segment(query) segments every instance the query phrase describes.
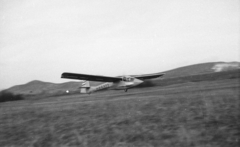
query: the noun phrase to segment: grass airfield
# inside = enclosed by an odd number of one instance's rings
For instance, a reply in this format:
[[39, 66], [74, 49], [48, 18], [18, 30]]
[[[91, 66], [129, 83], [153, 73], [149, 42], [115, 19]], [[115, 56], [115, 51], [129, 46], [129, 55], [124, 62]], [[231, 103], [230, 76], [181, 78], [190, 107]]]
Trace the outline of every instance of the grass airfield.
[[105, 147], [130, 147], [134, 146], [138, 147], [179, 146], [185, 147], [189, 146], [206, 147], [234, 147], [239, 145], [240, 133], [240, 116], [239, 79], [227, 79], [221, 80], [183, 83], [166, 86], [160, 86], [131, 89], [126, 93], [122, 91], [105, 91], [94, 93], [90, 95], [73, 95], [45, 98], [37, 100], [28, 100], [0, 103], [0, 146], [31, 146], [35, 147], [42, 146], [46, 147], [51, 146], [59, 146], [66, 147], [73, 146], [94, 147], [98, 146]]

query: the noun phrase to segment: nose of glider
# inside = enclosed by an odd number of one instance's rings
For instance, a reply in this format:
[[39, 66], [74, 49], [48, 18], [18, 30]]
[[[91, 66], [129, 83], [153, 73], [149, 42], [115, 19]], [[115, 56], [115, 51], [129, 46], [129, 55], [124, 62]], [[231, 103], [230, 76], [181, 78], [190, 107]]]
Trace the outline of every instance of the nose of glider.
[[138, 79], [134, 79], [134, 81], [135, 85], [139, 85], [139, 84], [143, 83], [143, 81]]

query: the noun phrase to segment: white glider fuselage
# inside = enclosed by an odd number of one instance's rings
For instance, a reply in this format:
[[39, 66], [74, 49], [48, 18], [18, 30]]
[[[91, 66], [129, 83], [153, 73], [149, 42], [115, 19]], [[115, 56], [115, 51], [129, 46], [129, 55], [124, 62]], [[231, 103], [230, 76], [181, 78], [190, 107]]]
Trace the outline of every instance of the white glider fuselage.
[[88, 91], [87, 89], [87, 93], [91, 93], [96, 91], [105, 89], [116, 90], [126, 90], [136, 86], [142, 83], [143, 83], [143, 81], [132, 77], [128, 77], [128, 78], [121, 80], [123, 81], [112, 82], [108, 82], [98, 85], [99, 86], [90, 87]]

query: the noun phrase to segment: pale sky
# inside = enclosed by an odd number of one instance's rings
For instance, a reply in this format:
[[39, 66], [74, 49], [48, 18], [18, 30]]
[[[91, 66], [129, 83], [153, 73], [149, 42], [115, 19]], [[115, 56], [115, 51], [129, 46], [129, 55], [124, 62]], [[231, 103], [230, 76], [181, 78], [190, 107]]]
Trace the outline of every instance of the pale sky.
[[24, 84], [32, 80], [38, 80], [57, 83], [71, 81], [69, 80], [60, 78], [62, 72], [71, 72], [98, 75], [113, 76], [133, 74], [144, 74], [160, 72], [183, 66], [199, 63], [221, 61], [240, 61], [240, 0], [0, 0], [0, 89], [7, 88], [15, 85]]

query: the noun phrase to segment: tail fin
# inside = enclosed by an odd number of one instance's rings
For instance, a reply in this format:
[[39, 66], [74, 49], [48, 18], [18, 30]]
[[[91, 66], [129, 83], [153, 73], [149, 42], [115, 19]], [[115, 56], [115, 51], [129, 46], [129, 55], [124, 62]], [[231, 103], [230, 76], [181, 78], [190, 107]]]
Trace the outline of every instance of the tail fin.
[[90, 82], [89, 81], [85, 81], [83, 82], [81, 87], [90, 88]]
[[84, 81], [82, 84], [81, 88], [80, 86], [80, 93], [88, 93], [90, 88], [90, 84], [89, 81]]

